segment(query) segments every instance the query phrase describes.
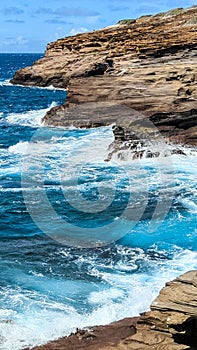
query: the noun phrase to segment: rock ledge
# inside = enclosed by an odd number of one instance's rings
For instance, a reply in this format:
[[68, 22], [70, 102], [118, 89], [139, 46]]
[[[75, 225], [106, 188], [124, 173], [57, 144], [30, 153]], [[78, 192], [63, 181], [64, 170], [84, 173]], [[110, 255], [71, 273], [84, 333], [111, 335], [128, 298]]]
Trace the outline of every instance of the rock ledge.
[[197, 271], [190, 271], [170, 282], [162, 289], [159, 295], [153, 302], [151, 306], [151, 311], [147, 312], [136, 318], [128, 318], [112, 323], [107, 326], [102, 326], [92, 327], [88, 329], [81, 330], [77, 330], [75, 334], [65, 337], [42, 346], [33, 347], [33, 350], [73, 350], [78, 349], [99, 350], [136, 350], [197, 350]]
[[[110, 115], [110, 107], [106, 112], [105, 103], [121, 106], [122, 105], [132, 109], [146, 118], [150, 118], [161, 133], [169, 140], [179, 143], [186, 143], [193, 146], [197, 145], [197, 115], [196, 110], [197, 88], [197, 32], [196, 28], [197, 6], [186, 9], [177, 9], [153, 16], [145, 16], [133, 21], [122, 21], [118, 24], [104, 29], [58, 40], [48, 45], [44, 57], [36, 62], [33, 66], [22, 69], [17, 72], [12, 80], [12, 84], [47, 86], [51, 85], [68, 89], [67, 103], [48, 112], [44, 120], [47, 125], [60, 126], [76, 125], [78, 127], [87, 127], [105, 125], [113, 122], [118, 126], [120, 116]], [[135, 120], [136, 116], [132, 115], [131, 120]], [[83, 105], [82, 109], [77, 107]]]

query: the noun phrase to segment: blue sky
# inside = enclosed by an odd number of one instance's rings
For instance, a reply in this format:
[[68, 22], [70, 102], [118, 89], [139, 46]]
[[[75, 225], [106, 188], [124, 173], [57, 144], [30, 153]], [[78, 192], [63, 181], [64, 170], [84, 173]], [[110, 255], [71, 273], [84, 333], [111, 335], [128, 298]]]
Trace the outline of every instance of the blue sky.
[[0, 52], [44, 52], [46, 44], [59, 38], [90, 30], [97, 29], [116, 23], [118, 20], [126, 18], [135, 18], [145, 14], [152, 14], [178, 7], [188, 7], [194, 5], [194, 0], [114, 0], [74, 0], [70, 1], [64, 0], [49, 0], [45, 1], [39, 0], [0, 0]]

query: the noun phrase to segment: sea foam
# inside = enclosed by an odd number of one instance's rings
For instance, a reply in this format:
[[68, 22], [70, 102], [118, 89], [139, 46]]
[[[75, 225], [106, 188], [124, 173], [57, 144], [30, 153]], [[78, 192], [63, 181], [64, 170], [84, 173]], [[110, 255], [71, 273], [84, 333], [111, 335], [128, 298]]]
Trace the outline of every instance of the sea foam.
[[[166, 281], [170, 281], [187, 270], [197, 268], [197, 253], [186, 250], [184, 250], [174, 255], [173, 259], [157, 263], [152, 260], [154, 274], [142, 273], [129, 275], [118, 272], [103, 272], [99, 271], [99, 267], [92, 266], [93, 272], [102, 278], [103, 282], [107, 282], [108, 287], [100, 289], [100, 291], [91, 291], [91, 285], [87, 285], [79, 281], [78, 286], [70, 280], [70, 297], [67, 282], [60, 282], [48, 279], [48, 281], [41, 275], [35, 277], [34, 288], [37, 286], [40, 291], [28, 291], [30, 279], [27, 279], [27, 285], [23, 285], [23, 290], [19, 288], [15, 290], [3, 290], [1, 294], [3, 298], [8, 298], [10, 303], [23, 307], [20, 313], [9, 308], [0, 309], [1, 339], [1, 350], [20, 350], [25, 347], [30, 346], [40, 345], [52, 340], [69, 334], [79, 328], [97, 325], [104, 325], [122, 318], [136, 316], [141, 312], [149, 309], [150, 304], [158, 294], [159, 290], [165, 285]], [[86, 291], [88, 298], [88, 303], [92, 306], [93, 310], [84, 314], [77, 311], [76, 307], [70, 306], [66, 302], [66, 298], [72, 298], [72, 287], [79, 293]], [[55, 291], [57, 289], [65, 292], [65, 303], [55, 301], [51, 299], [47, 295], [51, 288]], [[41, 294], [42, 286], [47, 288], [45, 297]], [[32, 275], [31, 284], [33, 283], [34, 278]]]
[[51, 108], [56, 106], [56, 102], [52, 102], [50, 106], [47, 108], [46, 109], [34, 110], [23, 113], [13, 113], [9, 114], [6, 118], [6, 121], [10, 124], [15, 124], [23, 126], [39, 127], [43, 125], [42, 119], [45, 115]]

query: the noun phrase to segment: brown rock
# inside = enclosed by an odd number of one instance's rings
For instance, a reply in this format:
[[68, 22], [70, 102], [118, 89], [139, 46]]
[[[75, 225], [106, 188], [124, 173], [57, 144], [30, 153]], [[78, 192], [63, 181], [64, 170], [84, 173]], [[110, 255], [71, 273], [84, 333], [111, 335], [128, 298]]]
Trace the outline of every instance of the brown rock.
[[111, 324], [107, 326], [99, 326], [91, 328], [87, 330], [79, 330], [74, 334], [49, 343], [43, 346], [36, 347], [32, 350], [67, 350], [84, 349], [95, 350], [99, 349], [104, 350], [179, 350], [197, 350], [197, 271], [191, 271], [179, 277], [165, 286], [161, 291], [159, 295], [153, 302], [151, 306], [151, 311], [145, 313], [137, 318], [128, 318]]
[[[110, 115], [110, 105], [123, 105], [133, 109], [145, 117], [149, 117], [164, 136], [174, 142], [187, 143], [193, 145], [197, 145], [197, 122], [196, 109], [197, 87], [196, 83], [197, 77], [197, 34], [196, 27], [197, 7], [186, 9], [176, 9], [156, 16], [144, 16], [134, 21], [123, 21], [116, 25], [96, 31], [58, 40], [48, 45], [44, 57], [36, 62], [33, 66], [18, 70], [11, 82], [17, 84], [47, 86], [52, 84], [57, 87], [68, 88], [67, 102], [64, 106], [56, 107], [48, 112], [44, 120], [47, 125], [62, 126], [74, 125], [78, 127], [88, 127], [115, 124], [119, 125], [121, 114]], [[106, 112], [106, 103], [108, 103], [108, 109]], [[76, 106], [84, 105], [82, 109]], [[132, 114], [131, 121], [135, 118]], [[120, 127], [125, 127], [122, 122]]]
[[[119, 24], [100, 30], [89, 33], [79, 34], [75, 36], [57, 40], [47, 46], [45, 57], [35, 63], [33, 67], [27, 67], [17, 72], [12, 83], [20, 83], [45, 86], [50, 84], [63, 87], [67, 86], [68, 80], [74, 76], [80, 77], [86, 75], [87, 77], [91, 75], [85, 73], [92, 71], [93, 64], [96, 68], [93, 75], [101, 75], [104, 71], [109, 75], [119, 76], [129, 73], [135, 73], [135, 69], [142, 63], [147, 64], [147, 59], [162, 57], [189, 50], [195, 47], [197, 42], [196, 29], [195, 25], [184, 26], [196, 16], [197, 11], [196, 7], [181, 11], [175, 11], [171, 15], [163, 14], [154, 16], [144, 17], [124, 25]], [[175, 67], [171, 67], [172, 69], [169, 76], [171, 80], [181, 80], [182, 74]], [[152, 71], [147, 79], [147, 83], [151, 83], [155, 80], [151, 78], [151, 74], [156, 67], [152, 66]], [[163, 63], [167, 63], [168, 59], [164, 59]], [[190, 75], [193, 80], [193, 74], [191, 70]], [[98, 70], [99, 65], [102, 69]], [[96, 74], [97, 68], [99, 73]], [[144, 58], [145, 62], [141, 62]]]
[[76, 333], [69, 336], [50, 343], [45, 345], [41, 347], [35, 347], [34, 350], [41, 350], [39, 349], [48, 350], [61, 350], [65, 349], [69, 350], [80, 349], [96, 350], [108, 346], [116, 346], [121, 340], [127, 338], [136, 333], [136, 325], [138, 318], [127, 318], [110, 324], [106, 326], [99, 326], [93, 327], [89, 329], [79, 330], [77, 329]]

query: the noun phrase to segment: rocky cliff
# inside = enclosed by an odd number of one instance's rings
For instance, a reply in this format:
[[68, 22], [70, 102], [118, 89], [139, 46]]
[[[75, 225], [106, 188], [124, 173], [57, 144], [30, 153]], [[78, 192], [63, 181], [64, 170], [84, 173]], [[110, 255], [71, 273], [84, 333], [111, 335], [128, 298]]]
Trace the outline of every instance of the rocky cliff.
[[[61, 39], [48, 45], [44, 57], [31, 66], [18, 71], [11, 82], [17, 84], [47, 86], [52, 85], [68, 89], [67, 103], [63, 106], [52, 109], [46, 116], [44, 120], [46, 124], [53, 125], [87, 127], [103, 125], [114, 123], [117, 125], [128, 124], [136, 119], [136, 113], [149, 118], [165, 137], [175, 142], [180, 142], [197, 145], [197, 112], [196, 108], [197, 88], [197, 7], [186, 9], [177, 9], [152, 16], [144, 16], [138, 19], [129, 21], [122, 21], [118, 24], [104, 29]], [[118, 113], [121, 106], [132, 108], [132, 112], [128, 110], [122, 122], [122, 115]], [[118, 110], [113, 112], [116, 105]]]
[[[116, 25], [96, 31], [62, 39], [48, 45], [44, 57], [31, 66], [17, 72], [12, 80], [12, 84], [47, 86], [51, 85], [67, 89], [68, 94], [66, 103], [49, 111], [44, 119], [45, 123], [52, 126], [59, 126], [94, 127], [114, 124], [113, 128], [115, 140], [111, 154], [118, 147], [135, 147], [135, 142], [159, 138], [160, 131], [167, 141], [178, 143], [185, 143], [197, 146], [197, 108], [196, 104], [197, 92], [197, 7], [186, 9], [177, 9], [153, 16], [147, 16], [131, 21], [123, 21]], [[87, 330], [78, 331], [73, 335], [48, 344], [42, 347], [36, 347], [35, 350], [68, 349], [86, 349], [90, 350], [103, 349], [173, 350], [197, 349], [197, 271], [192, 271], [167, 284], [158, 297], [151, 305], [151, 311], [145, 313], [139, 318], [123, 320], [105, 327], [97, 327]]]
[[79, 349], [96, 350], [160, 350], [197, 350], [197, 271], [191, 271], [166, 284], [166, 285], [161, 291], [159, 295], [153, 302], [151, 306], [151, 311], [145, 313], [137, 318], [130, 318], [115, 322], [107, 326], [99, 326], [84, 330], [77, 330], [76, 333], [69, 336], [47, 344], [47, 345], [35, 347], [33, 350], [75, 350]]

